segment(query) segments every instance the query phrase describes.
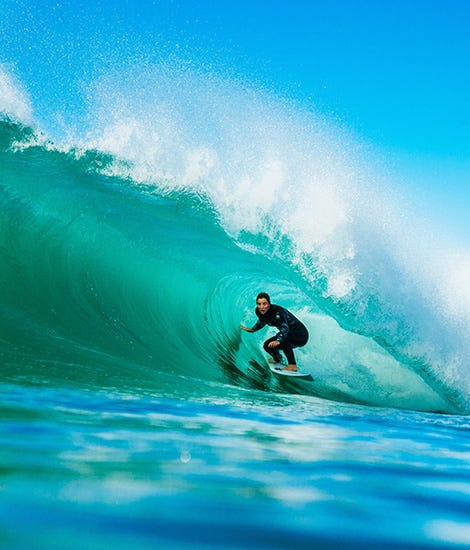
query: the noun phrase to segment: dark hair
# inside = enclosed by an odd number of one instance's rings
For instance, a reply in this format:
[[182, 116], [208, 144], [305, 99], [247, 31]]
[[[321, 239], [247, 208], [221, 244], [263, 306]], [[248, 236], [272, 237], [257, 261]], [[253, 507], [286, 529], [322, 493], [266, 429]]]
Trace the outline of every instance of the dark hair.
[[266, 299], [269, 304], [271, 303], [270, 297], [267, 293], [263, 292], [262, 292], [257, 295], [256, 300], [257, 302], [260, 299]]

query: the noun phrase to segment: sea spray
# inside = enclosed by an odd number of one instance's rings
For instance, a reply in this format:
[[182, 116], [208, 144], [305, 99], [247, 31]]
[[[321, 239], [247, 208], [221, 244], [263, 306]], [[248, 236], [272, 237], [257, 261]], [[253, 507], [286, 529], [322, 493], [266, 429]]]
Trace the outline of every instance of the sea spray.
[[24, 124], [31, 124], [33, 121], [33, 111], [31, 101], [27, 93], [23, 88], [17, 77], [14, 74], [12, 68], [0, 63], [0, 113]]

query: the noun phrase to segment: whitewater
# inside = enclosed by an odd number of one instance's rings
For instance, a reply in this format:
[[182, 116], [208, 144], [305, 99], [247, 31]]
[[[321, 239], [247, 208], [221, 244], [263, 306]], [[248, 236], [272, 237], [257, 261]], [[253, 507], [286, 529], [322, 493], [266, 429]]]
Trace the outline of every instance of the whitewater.
[[[124, 67], [99, 76], [87, 87], [87, 119], [40, 123], [29, 92], [6, 66], [0, 69], [0, 230], [2, 302], [0, 308], [2, 379], [1, 421], [2, 452], [0, 541], [10, 548], [41, 548], [134, 547], [329, 548], [419, 548], [464, 547], [470, 542], [468, 465], [469, 347], [467, 332], [470, 310], [467, 252], [452, 244], [397, 188], [380, 159], [349, 130], [314, 111], [254, 85], [175, 61]], [[254, 296], [263, 290], [302, 319], [311, 333], [309, 345], [296, 352], [301, 369], [312, 374], [315, 381], [280, 381], [269, 374], [261, 343], [271, 333], [241, 334], [240, 324], [254, 324]]]

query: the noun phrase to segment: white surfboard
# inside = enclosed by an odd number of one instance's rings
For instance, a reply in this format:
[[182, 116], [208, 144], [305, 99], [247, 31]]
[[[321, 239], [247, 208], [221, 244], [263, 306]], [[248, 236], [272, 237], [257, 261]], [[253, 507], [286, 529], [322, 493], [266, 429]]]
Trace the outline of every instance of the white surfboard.
[[269, 368], [273, 374], [281, 378], [288, 377], [297, 379], [301, 379], [311, 381], [313, 381], [313, 377], [309, 373], [305, 373], [298, 371], [281, 370], [287, 365], [280, 363], [272, 363], [268, 361]]

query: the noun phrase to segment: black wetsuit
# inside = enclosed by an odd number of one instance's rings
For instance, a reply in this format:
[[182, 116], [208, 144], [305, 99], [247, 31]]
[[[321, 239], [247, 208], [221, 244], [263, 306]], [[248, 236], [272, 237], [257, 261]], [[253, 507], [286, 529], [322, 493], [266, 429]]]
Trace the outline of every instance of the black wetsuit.
[[[263, 316], [256, 307], [255, 312], [258, 318], [256, 324], [252, 327], [253, 331], [257, 331], [267, 325], [276, 327], [280, 330], [275, 336], [270, 338], [264, 342], [264, 350], [271, 355], [276, 362], [281, 362], [282, 358], [279, 352], [281, 349], [285, 354], [289, 364], [296, 364], [293, 348], [304, 346], [307, 343], [309, 336], [307, 329], [291, 312], [279, 305], [271, 304], [269, 309]], [[269, 349], [268, 344], [275, 340], [281, 343], [279, 346]]]

